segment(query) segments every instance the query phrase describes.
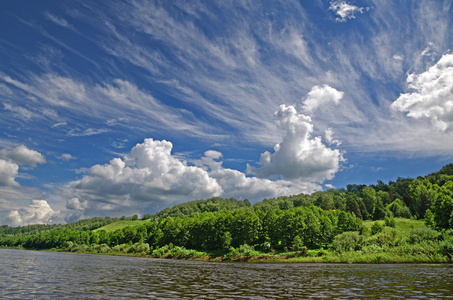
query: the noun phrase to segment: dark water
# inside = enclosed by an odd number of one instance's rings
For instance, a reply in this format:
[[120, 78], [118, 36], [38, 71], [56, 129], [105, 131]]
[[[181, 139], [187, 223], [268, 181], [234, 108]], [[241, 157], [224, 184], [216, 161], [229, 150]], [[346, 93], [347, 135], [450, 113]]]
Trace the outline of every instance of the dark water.
[[355, 299], [370, 298], [395, 299], [399, 298], [424, 299], [453, 298], [453, 265], [353, 265], [327, 264], [267, 264], [221, 263], [182, 261], [61, 253], [56, 253], [0, 249], [0, 299], [110, 299], [114, 298], [193, 299], [275, 299], [346, 298]]

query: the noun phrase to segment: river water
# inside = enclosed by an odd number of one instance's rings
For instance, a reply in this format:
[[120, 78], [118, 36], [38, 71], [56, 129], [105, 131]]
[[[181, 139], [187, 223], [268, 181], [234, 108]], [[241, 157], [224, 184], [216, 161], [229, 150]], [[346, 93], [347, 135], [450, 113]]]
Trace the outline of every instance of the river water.
[[453, 298], [453, 266], [424, 264], [390, 265], [321, 264], [220, 263], [172, 260], [63, 253], [0, 249], [0, 299], [129, 299], [133, 298], [170, 299], [324, 299], [338, 298], [349, 299], [375, 298], [390, 299], [428, 299]]

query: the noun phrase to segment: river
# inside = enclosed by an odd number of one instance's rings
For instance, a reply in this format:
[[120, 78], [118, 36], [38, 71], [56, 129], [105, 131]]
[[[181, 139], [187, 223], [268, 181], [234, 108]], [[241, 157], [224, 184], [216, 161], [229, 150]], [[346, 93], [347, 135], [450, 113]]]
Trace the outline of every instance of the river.
[[221, 263], [110, 256], [0, 249], [0, 299], [129, 299], [133, 298], [168, 299], [313, 299], [346, 298], [353, 299], [372, 298], [393, 299], [397, 298], [426, 299], [453, 298], [453, 266], [431, 264], [377, 265], [333, 264], [315, 264]]

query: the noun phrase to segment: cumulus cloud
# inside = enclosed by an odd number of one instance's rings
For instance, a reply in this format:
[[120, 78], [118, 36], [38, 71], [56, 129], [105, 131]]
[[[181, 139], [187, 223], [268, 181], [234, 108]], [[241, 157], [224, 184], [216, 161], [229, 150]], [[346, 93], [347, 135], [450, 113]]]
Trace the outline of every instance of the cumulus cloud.
[[10, 211], [6, 217], [7, 223], [11, 224], [14, 226], [36, 224], [53, 223], [60, 216], [59, 211], [54, 211], [50, 206], [45, 200], [32, 200], [30, 206], [17, 210]]
[[16, 187], [20, 185], [14, 180], [18, 176], [19, 165], [28, 165], [34, 167], [39, 163], [46, 163], [44, 156], [38, 152], [30, 149], [23, 145], [21, 145], [11, 150], [5, 149], [0, 150], [0, 186], [9, 186]]
[[445, 54], [437, 63], [426, 71], [420, 74], [410, 74], [407, 79], [408, 87], [414, 91], [410, 93], [401, 94], [399, 98], [391, 104], [392, 109], [407, 113], [407, 116], [417, 119], [426, 118], [430, 120], [435, 127], [444, 132], [453, 125], [453, 54]]
[[0, 160], [0, 186], [19, 186], [19, 185], [15, 180], [16, 177], [18, 173], [19, 166], [16, 164], [12, 162], [1, 159]]
[[88, 207], [88, 202], [86, 201], [81, 201], [77, 198], [72, 198], [67, 201], [66, 206], [67, 209], [76, 210], [82, 211]]
[[8, 159], [20, 165], [29, 165], [34, 167], [38, 164], [46, 163], [44, 156], [40, 153], [34, 150], [28, 149], [25, 145], [21, 145], [11, 150], [4, 149], [0, 150], [0, 158]]
[[210, 176], [216, 180], [222, 188], [226, 197], [233, 197], [239, 199], [248, 199], [254, 202], [263, 200], [264, 198], [275, 197], [285, 195], [304, 193], [310, 193], [318, 189], [321, 189], [321, 187], [311, 182], [282, 180], [271, 180], [264, 178], [248, 177], [242, 172], [227, 168], [222, 168], [222, 162], [218, 160], [223, 156], [219, 151], [207, 151], [201, 161], [210, 169]]
[[[209, 176], [208, 172], [196, 166], [188, 166], [186, 162], [179, 159], [171, 154], [173, 146], [171, 142], [146, 139], [143, 143], [137, 145], [123, 158], [114, 158], [108, 164], [92, 166], [88, 171], [88, 175], [77, 181], [72, 183], [72, 188], [79, 195], [78, 199], [88, 200], [90, 209], [99, 210], [116, 210], [133, 204], [142, 206], [149, 204], [167, 205], [179, 201], [189, 200], [221, 195], [223, 191], [217, 181]], [[85, 203], [78, 200], [71, 199], [67, 207], [73, 209], [82, 207], [77, 203]]]
[[319, 107], [328, 103], [332, 102], [338, 106], [340, 99], [342, 99], [344, 93], [333, 88], [326, 84], [320, 86], [314, 86], [308, 94], [306, 99], [303, 102], [303, 110], [307, 112], [311, 112], [315, 110]]
[[345, 22], [348, 20], [346, 19], [351, 19], [355, 18], [355, 16], [356, 12], [363, 13], [365, 8], [356, 6], [350, 4], [345, 1], [332, 1], [331, 0], [329, 9], [335, 12], [339, 17], [340, 18], [336, 18], [336, 21], [341, 22]]
[[300, 179], [306, 181], [310, 181], [321, 182], [327, 179], [332, 179], [339, 168], [340, 162], [344, 160], [343, 155], [338, 149], [331, 149], [323, 144], [320, 137], [312, 137], [313, 127], [311, 118], [303, 114], [298, 114], [295, 108], [292, 106], [281, 105], [278, 110], [274, 115], [275, 120], [278, 127], [286, 132], [282, 142], [276, 145], [272, 154], [268, 151], [261, 154], [260, 163], [261, 167], [257, 168], [248, 166], [247, 172], [263, 178], [274, 177], [282, 177], [289, 180]]
[[114, 158], [108, 164], [92, 166], [83, 178], [70, 184], [67, 193], [69, 199], [66, 204], [66, 208], [75, 212], [71, 218], [84, 215], [88, 216], [105, 213], [112, 214], [124, 214], [148, 211], [155, 211], [176, 203], [197, 199], [204, 199], [215, 196], [230, 197], [241, 199], [248, 199], [253, 202], [259, 201], [265, 198], [291, 194], [308, 193], [323, 188], [316, 183], [299, 179], [293, 180], [282, 179], [276, 180], [271, 180], [267, 178], [249, 177], [243, 172], [222, 167], [222, 153], [214, 150], [205, 151], [204, 156], [190, 164], [171, 153], [173, 146], [171, 142], [145, 139], [143, 143], [139, 143], [127, 154], [120, 158]]

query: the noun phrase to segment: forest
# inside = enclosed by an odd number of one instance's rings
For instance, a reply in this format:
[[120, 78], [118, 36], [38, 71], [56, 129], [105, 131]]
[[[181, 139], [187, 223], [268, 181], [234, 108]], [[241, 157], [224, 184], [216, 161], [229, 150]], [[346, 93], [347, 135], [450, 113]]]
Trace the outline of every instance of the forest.
[[310, 195], [302, 194], [263, 200], [252, 205], [248, 200], [213, 198], [205, 200], [197, 200], [177, 205], [154, 214], [116, 218], [94, 218], [63, 225], [33, 225], [18, 227], [0, 226], [0, 247], [92, 253], [97, 253], [192, 259], [229, 260], [241, 259], [270, 260], [292, 259], [298, 261], [367, 262], [451, 262], [453, 247], [453, 164], [448, 164], [435, 173], [415, 178], [402, 178], [386, 183], [379, 181], [374, 185], [348, 185], [344, 188], [316, 192]]

